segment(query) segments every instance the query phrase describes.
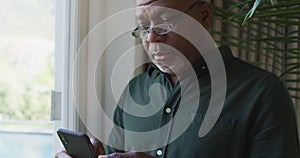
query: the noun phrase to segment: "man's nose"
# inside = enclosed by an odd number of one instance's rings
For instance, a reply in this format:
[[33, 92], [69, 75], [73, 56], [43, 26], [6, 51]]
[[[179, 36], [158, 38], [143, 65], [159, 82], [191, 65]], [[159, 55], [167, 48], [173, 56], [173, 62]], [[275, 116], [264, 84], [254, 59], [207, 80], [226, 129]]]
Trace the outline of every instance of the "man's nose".
[[151, 43], [149, 42], [161, 42], [165, 40], [165, 35], [160, 35], [156, 33], [156, 32], [151, 29], [150, 29], [148, 34], [147, 41], [147, 42]]

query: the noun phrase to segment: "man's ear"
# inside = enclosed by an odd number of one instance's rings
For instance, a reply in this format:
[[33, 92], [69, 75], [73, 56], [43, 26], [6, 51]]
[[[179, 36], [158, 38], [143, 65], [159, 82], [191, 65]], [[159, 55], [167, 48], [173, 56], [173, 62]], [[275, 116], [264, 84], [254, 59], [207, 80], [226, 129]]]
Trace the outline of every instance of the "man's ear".
[[212, 8], [210, 4], [209, 3], [205, 3], [203, 4], [198, 7], [197, 8], [197, 18], [203, 26], [204, 27], [209, 31], [211, 30], [212, 16]]

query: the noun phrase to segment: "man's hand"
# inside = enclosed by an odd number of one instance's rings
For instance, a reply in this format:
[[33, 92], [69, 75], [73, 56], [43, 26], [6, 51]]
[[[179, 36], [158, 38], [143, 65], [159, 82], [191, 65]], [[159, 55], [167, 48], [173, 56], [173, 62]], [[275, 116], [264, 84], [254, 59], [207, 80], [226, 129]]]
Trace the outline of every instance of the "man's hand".
[[[105, 154], [105, 153], [102, 143], [96, 138], [90, 138], [90, 140], [93, 146], [94, 150], [97, 154], [97, 155], [101, 155]], [[58, 153], [55, 156], [55, 158], [72, 158], [66, 151], [62, 151]]]
[[154, 157], [145, 153], [141, 152], [128, 152], [126, 153], [115, 153], [108, 155], [101, 155], [97, 158], [154, 158]]
[[72, 157], [68, 155], [66, 151], [62, 151], [58, 153], [55, 155], [55, 158], [72, 158]]

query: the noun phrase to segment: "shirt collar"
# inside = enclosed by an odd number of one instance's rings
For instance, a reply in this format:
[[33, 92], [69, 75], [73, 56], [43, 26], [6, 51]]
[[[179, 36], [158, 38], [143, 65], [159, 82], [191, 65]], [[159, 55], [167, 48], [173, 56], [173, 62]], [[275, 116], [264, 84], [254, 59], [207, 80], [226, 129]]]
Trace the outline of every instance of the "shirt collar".
[[[193, 66], [197, 76], [198, 76], [198, 78], [202, 76], [208, 72], [208, 68], [205, 60], [203, 59], [205, 58], [201, 58], [193, 65], [195, 66]], [[222, 46], [218, 48], [220, 53], [221, 53], [221, 55], [223, 59], [224, 64], [228, 62], [229, 60], [233, 58], [232, 52], [231, 51], [229, 47], [230, 46], [225, 45], [223, 46]]]

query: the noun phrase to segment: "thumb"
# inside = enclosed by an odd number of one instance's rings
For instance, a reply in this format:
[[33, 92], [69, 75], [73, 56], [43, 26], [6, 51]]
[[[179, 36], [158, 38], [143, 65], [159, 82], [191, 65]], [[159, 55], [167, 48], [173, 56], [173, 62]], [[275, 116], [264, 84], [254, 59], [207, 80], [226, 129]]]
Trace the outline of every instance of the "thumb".
[[94, 151], [99, 155], [104, 155], [105, 153], [105, 151], [101, 142], [96, 138], [90, 138], [90, 140], [93, 146]]

